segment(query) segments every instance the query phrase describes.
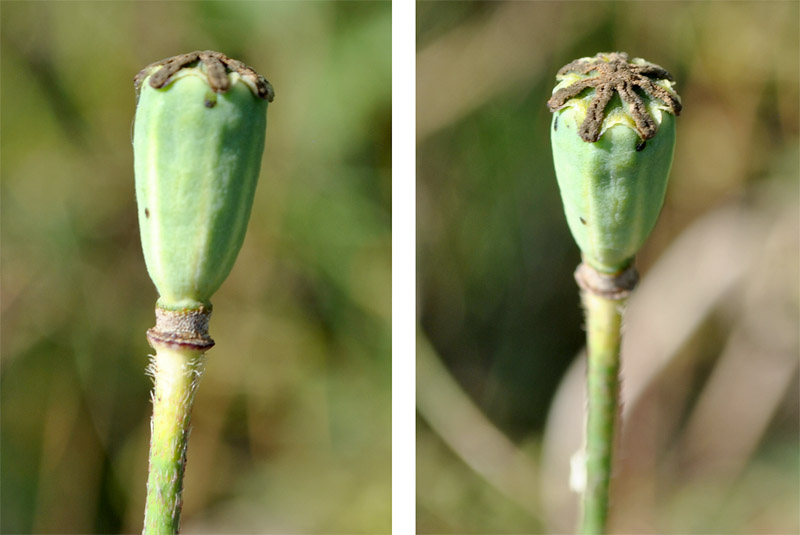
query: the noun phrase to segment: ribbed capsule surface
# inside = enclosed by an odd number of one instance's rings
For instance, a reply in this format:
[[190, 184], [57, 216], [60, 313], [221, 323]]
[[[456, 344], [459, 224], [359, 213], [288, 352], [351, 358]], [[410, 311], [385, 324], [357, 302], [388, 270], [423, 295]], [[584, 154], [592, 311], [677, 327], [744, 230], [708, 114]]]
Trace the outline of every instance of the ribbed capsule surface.
[[210, 305], [210, 298], [229, 274], [243, 242], [251, 210], [264, 147], [268, 99], [260, 96], [239, 73], [223, 71], [230, 81], [226, 90], [219, 91], [220, 72], [211, 73], [218, 79], [210, 79], [205, 63], [195, 62], [173, 74], [161, 88], [152, 87], [149, 79], [164, 67], [156, 67], [141, 80], [133, 137], [137, 204], [142, 245], [148, 272], [159, 293], [159, 306], [169, 309], [184, 309]]
[[664, 202], [675, 141], [675, 121], [673, 116], [665, 113], [659, 128], [659, 135], [644, 142], [632, 128], [621, 124], [610, 127], [595, 143], [586, 143], [576, 134], [583, 117], [572, 108], [567, 108], [553, 115], [551, 139], [556, 173], [565, 213], [570, 230], [586, 261], [601, 272], [616, 273], [626, 267], [654, 228]]
[[[618, 273], [627, 267], [654, 227], [663, 206], [676, 138], [675, 116], [680, 110], [680, 101], [667, 80], [657, 79], [663, 69], [638, 59], [628, 65], [626, 55], [606, 54], [574, 62], [564, 68], [549, 105], [554, 112], [551, 127], [551, 140], [555, 169], [568, 225], [585, 261], [600, 272]], [[656, 97], [626, 81], [615, 78], [624, 67], [609, 67], [609, 57], [620, 65], [627, 65], [646, 73], [657, 73], [652, 77], [636, 73], [638, 82], [661, 98]], [[595, 70], [598, 61], [605, 70]]]

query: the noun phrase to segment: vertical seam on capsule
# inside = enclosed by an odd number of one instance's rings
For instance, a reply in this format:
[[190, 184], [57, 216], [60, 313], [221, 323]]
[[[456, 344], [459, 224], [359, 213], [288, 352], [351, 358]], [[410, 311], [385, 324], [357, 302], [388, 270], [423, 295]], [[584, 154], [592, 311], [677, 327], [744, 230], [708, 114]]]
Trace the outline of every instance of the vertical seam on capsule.
[[[148, 219], [150, 238], [150, 251], [161, 251], [160, 241], [161, 243], [161, 209], [158, 201], [159, 195], [157, 194], [158, 174], [156, 163], [159, 161], [158, 152], [160, 144], [158, 139], [153, 136], [148, 136], [147, 151], [147, 157], [148, 167], [147, 180], [146, 205], [151, 206], [151, 213], [152, 217]], [[163, 284], [164, 279], [163, 264], [160, 253], [154, 256], [151, 254], [153, 264], [153, 268], [158, 282], [156, 285], [160, 293], [161, 289], [158, 283]], [[153, 117], [160, 117], [160, 113], [150, 113], [147, 119], [150, 123], [154, 120]]]

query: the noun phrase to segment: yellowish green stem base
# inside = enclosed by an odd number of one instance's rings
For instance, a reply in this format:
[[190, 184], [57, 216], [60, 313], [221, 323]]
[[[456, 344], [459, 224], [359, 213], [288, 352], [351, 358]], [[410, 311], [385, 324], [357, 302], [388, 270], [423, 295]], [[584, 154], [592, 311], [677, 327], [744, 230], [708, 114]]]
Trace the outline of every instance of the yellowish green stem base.
[[144, 535], [169, 535], [178, 533], [182, 504], [183, 481], [192, 407], [197, 386], [204, 368], [204, 352], [197, 349], [184, 347], [173, 344], [156, 345], [156, 353], [148, 370], [154, 379], [153, 402], [153, 417], [151, 423], [151, 437], [144, 528]]

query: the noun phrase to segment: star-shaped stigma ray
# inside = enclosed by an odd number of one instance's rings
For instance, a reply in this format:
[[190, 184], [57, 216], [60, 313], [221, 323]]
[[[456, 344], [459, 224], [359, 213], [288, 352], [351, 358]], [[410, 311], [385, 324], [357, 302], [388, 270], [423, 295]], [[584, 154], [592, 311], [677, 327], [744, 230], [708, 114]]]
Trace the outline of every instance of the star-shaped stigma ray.
[[559, 78], [569, 73], [592, 76], [577, 81], [556, 91], [548, 101], [548, 106], [552, 113], [563, 107], [569, 100], [578, 96], [585, 90], [592, 88], [596, 91], [589, 105], [586, 116], [579, 129], [579, 135], [585, 142], [596, 142], [600, 136], [606, 107], [616, 92], [628, 108], [628, 113], [635, 123], [637, 131], [643, 141], [654, 137], [657, 131], [657, 126], [636, 88], [653, 98], [663, 102], [674, 115], [679, 115], [682, 108], [680, 100], [676, 95], [657, 83], [658, 80], [674, 81], [669, 72], [657, 65], [639, 60], [635, 63], [629, 62], [627, 53], [611, 53], [609, 54], [598, 54], [593, 58], [580, 59], [567, 64], [558, 71]]
[[199, 61], [204, 65], [211, 89], [217, 93], [226, 93], [230, 87], [230, 80], [226, 73], [233, 71], [238, 73], [250, 82], [255, 89], [258, 97], [272, 102], [274, 98], [274, 90], [267, 80], [253, 69], [240, 61], [230, 58], [219, 52], [207, 50], [208, 51], [196, 51], [164, 59], [150, 64], [137, 74], [134, 79], [137, 94], [143, 81], [155, 67], [163, 66], [150, 76], [149, 83], [153, 88], [161, 88], [168, 84], [173, 76], [183, 68], [191, 66]]

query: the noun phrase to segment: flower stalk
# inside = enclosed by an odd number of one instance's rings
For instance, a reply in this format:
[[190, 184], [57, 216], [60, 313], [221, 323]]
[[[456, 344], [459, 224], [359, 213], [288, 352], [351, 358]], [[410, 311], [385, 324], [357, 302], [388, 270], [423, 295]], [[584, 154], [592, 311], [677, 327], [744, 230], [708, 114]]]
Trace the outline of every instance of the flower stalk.
[[601, 53], [593, 57], [576, 60], [559, 69], [558, 82], [548, 103], [553, 115], [551, 138], [555, 168], [568, 225], [582, 253], [582, 261], [575, 274], [586, 316], [587, 336], [587, 418], [584, 459], [585, 465], [580, 533], [584, 535], [601, 535], [607, 531], [615, 436], [618, 427], [621, 330], [624, 306], [638, 279], [633, 258], [654, 227], [663, 205], [675, 142], [675, 118], [682, 109], [680, 98], [673, 89], [674, 79], [661, 67], [638, 58], [631, 60], [623, 53]]
[[586, 434], [586, 488], [584, 492], [582, 533], [603, 533], [607, 522], [612, 457], [619, 403], [619, 351], [621, 342], [620, 329], [622, 321], [622, 303], [587, 292], [581, 292], [587, 320], [587, 340], [588, 352], [593, 356], [589, 359], [587, 372], [588, 412]]
[[605, 534], [608, 519], [610, 487], [613, 464], [613, 451], [618, 427], [620, 384], [619, 380], [621, 332], [624, 308], [628, 298], [638, 281], [638, 274], [633, 265], [618, 276], [608, 276], [599, 273], [586, 263], [582, 263], [576, 271], [575, 278], [580, 288], [581, 300], [585, 311], [587, 338], [587, 413], [585, 447], [585, 486], [583, 493], [580, 533], [586, 535]]
[[146, 268], [160, 296], [156, 305], [156, 324], [146, 335], [155, 352], [147, 371], [154, 381], [148, 482], [143, 534], [152, 535], [171, 535], [179, 532], [192, 406], [204, 368], [206, 351], [215, 344], [208, 334], [212, 295], [227, 278], [244, 239], [264, 149], [267, 107], [275, 95], [270, 84], [253, 69], [216, 51], [198, 51], [169, 58], [149, 65], [136, 76], [137, 103], [133, 145], [140, 232]]
[[144, 526], [144, 534], [166, 534], [178, 532], [182, 507], [182, 492], [192, 408], [196, 391], [204, 369], [205, 352], [189, 347], [156, 344], [156, 354], [152, 359], [148, 372], [154, 380], [154, 389], [152, 393], [153, 413], [151, 428], [151, 442]]

